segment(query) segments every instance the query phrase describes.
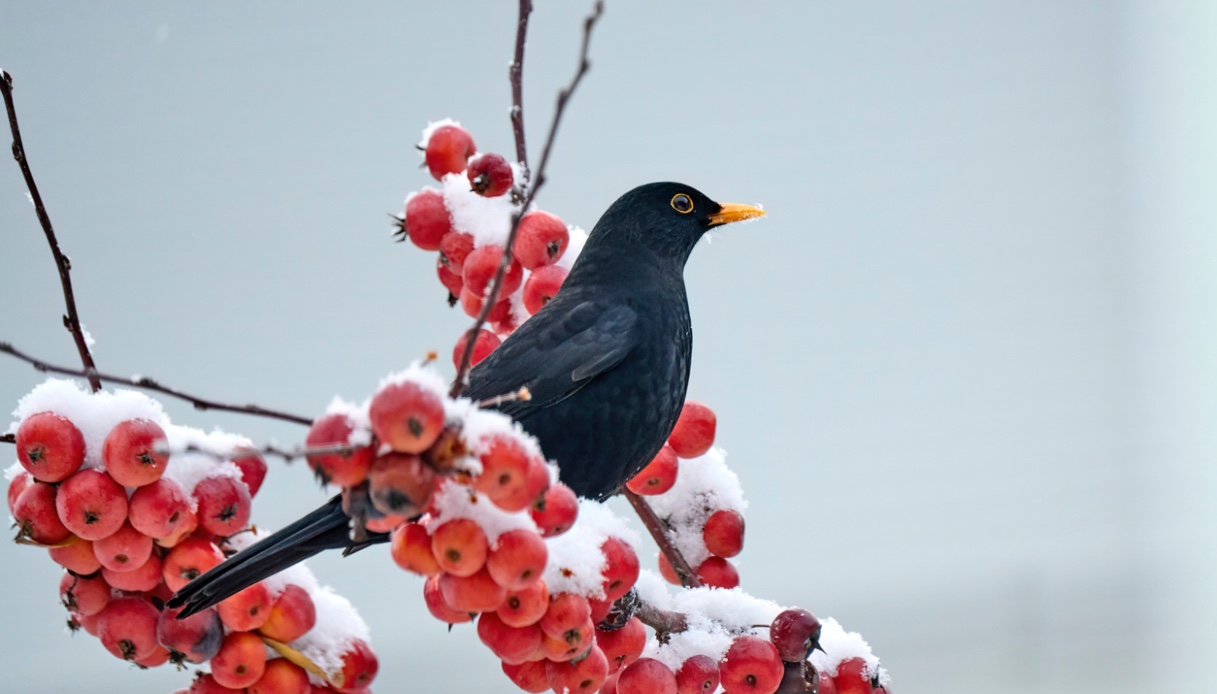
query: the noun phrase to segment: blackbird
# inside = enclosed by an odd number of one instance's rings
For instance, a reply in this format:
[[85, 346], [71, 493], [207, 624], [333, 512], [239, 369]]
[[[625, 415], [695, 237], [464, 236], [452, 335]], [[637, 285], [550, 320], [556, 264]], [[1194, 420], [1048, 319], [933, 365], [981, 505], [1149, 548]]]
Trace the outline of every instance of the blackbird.
[[[470, 372], [466, 397], [479, 401], [528, 387], [532, 398], [501, 403], [496, 408], [519, 422], [539, 443], [546, 457], [558, 462], [560, 478], [580, 496], [601, 500], [613, 494], [656, 455], [671, 432], [684, 403], [690, 368], [692, 334], [683, 273], [689, 254], [704, 233], [715, 226], [765, 215], [757, 207], [715, 202], [688, 185], [667, 182], [642, 185], [619, 197], [598, 221], [558, 293]], [[366, 538], [352, 539], [339, 496], [322, 507], [237, 554], [188, 584], [170, 600], [169, 607], [186, 606], [179, 619], [211, 606], [243, 588], [326, 549], [344, 549], [347, 554], [388, 539], [384, 534], [372, 533]]]

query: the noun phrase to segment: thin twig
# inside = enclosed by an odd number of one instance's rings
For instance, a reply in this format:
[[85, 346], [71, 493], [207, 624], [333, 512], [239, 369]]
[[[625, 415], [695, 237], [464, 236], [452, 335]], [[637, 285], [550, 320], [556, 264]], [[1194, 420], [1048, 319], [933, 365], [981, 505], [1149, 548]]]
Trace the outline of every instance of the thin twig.
[[15, 434], [5, 434], [0, 436], [0, 442], [5, 443], [15, 444]]
[[667, 527], [650, 506], [642, 497], [629, 490], [623, 490], [623, 493], [656, 543], [660, 551], [669, 562], [684, 587], [702, 587], [701, 582], [683, 555], [671, 542], [667, 535]]
[[526, 387], [522, 387], [516, 391], [478, 401], [475, 405], [481, 409], [495, 407], [506, 402], [523, 401], [529, 401], [531, 398], [531, 391]]
[[520, 0], [514, 56], [509, 69], [509, 79], [512, 91], [512, 106], [510, 115], [516, 150], [516, 159], [521, 166], [525, 186], [530, 176], [527, 160], [522, 93], [522, 74], [528, 23], [533, 8], [531, 0]]
[[190, 403], [198, 410], [213, 410], [240, 413], [291, 422], [308, 426], [312, 424], [313, 419], [289, 413], [265, 408], [254, 404], [236, 405], [209, 400], [168, 387], [146, 377], [130, 378], [98, 372], [94, 369], [77, 369], [49, 364], [20, 351], [7, 342], [0, 342], [0, 353], [7, 354], [32, 365], [37, 371], [79, 377], [90, 377], [103, 381], [144, 389], [181, 399]]
[[201, 454], [220, 460], [224, 460], [256, 454], [264, 456], [275, 456], [287, 462], [313, 455], [326, 455], [330, 454], [347, 455], [367, 446], [347, 444], [334, 444], [286, 449], [273, 444], [265, 444], [259, 447], [241, 446], [228, 451], [205, 448], [194, 444], [189, 444], [179, 449], [160, 444], [154, 448], [159, 452], [171, 456], [188, 453]]
[[597, 0], [591, 14], [584, 20], [584, 31], [579, 64], [573, 79], [567, 87], [559, 91], [554, 115], [535, 176], [528, 186], [526, 194], [518, 209], [513, 215], [511, 229], [507, 238], [498, 268], [482, 307], [472, 329], [468, 332], [462, 360], [450, 390], [450, 397], [458, 397], [468, 385], [468, 377], [474, 345], [478, 334], [498, 300], [503, 279], [512, 260], [512, 252], [522, 216], [532, 203], [545, 180], [544, 174], [551, 152], [559, 125], [567, 103], [584, 76], [590, 68], [588, 53], [592, 31], [603, 11], [603, 1]]
[[94, 392], [100, 391], [102, 386], [79, 319], [70, 276], [71, 263], [61, 250], [49, 216], [26, 158], [12, 95], [12, 79], [10, 74], [0, 68], [0, 91], [3, 95], [13, 140], [12, 153], [21, 170], [37, 215], [55, 260], [62, 287], [67, 312], [63, 319], [64, 324], [73, 337], [84, 368], [83, 373]]

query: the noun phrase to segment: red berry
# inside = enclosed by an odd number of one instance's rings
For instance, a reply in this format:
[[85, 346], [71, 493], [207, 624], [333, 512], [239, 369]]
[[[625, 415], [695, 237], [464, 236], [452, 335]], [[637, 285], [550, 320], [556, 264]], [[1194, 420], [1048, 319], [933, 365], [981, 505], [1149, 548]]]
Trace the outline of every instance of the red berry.
[[356, 639], [351, 643], [346, 652], [342, 654], [342, 668], [332, 682], [335, 689], [344, 694], [361, 694], [372, 683], [378, 671], [378, 660], [368, 644], [362, 640]]
[[71, 532], [82, 538], [93, 541], [107, 536], [118, 530], [125, 523], [128, 512], [128, 502], [126, 491], [105, 472], [97, 469], [82, 469], [62, 482], [56, 494], [56, 508], [60, 519]]
[[533, 694], [540, 694], [551, 689], [546, 674], [546, 661], [538, 661], [516, 664], [502, 663], [502, 669], [515, 685], [524, 691]]
[[516, 529], [501, 534], [497, 539], [493, 548], [487, 556], [486, 567], [494, 580], [508, 590], [521, 590], [540, 580], [546, 565], [548, 554], [547, 546], [541, 537], [532, 530]]
[[488, 553], [488, 543], [485, 533], [475, 521], [465, 518], [446, 521], [432, 531], [432, 554], [442, 569], [452, 575], [463, 577], [471, 576], [481, 570], [485, 564]]
[[[461, 274], [450, 269], [446, 266], [441, 258], [437, 263], [436, 269], [438, 278], [441, 283], [449, 292], [452, 297], [457, 297], [461, 296], [463, 288], [463, 279]], [[450, 305], [452, 305], [452, 300], [450, 297]]]
[[435, 487], [436, 472], [417, 455], [402, 453], [390, 453], [376, 458], [368, 475], [369, 491], [373, 505], [381, 513], [405, 516], [415, 516], [427, 507]]
[[228, 537], [248, 527], [251, 509], [251, 500], [248, 489], [240, 480], [229, 477], [208, 477], [200, 481], [196, 486], [193, 493], [197, 501], [197, 516], [199, 525], [203, 530], [222, 537]]
[[716, 415], [707, 405], [694, 401], [686, 401], [674, 429], [669, 437], [668, 442], [679, 457], [688, 459], [697, 457], [707, 452], [714, 442], [716, 427]]
[[677, 686], [675, 674], [665, 665], [661, 662], [650, 658], [640, 658], [621, 672], [617, 680], [617, 694], [677, 694]]
[[163, 568], [163, 579], [170, 590], [178, 591], [191, 581], [222, 562], [225, 557], [216, 545], [205, 539], [197, 537], [190, 537], [177, 544], [165, 557]]
[[198, 520], [195, 513], [191, 512], [185, 516], [184, 521], [166, 537], [155, 539], [155, 544], [161, 547], [168, 548], [172, 548], [188, 537], [198, 529]]
[[193, 515], [190, 498], [178, 483], [171, 479], [163, 477], [153, 482], [137, 488], [129, 499], [129, 516], [131, 525], [142, 534], [157, 539], [163, 538], [172, 534], [178, 527], [187, 522], [187, 516]]
[[[498, 347], [501, 341], [493, 332], [485, 329], [479, 329], [474, 343], [470, 366], [476, 365], [488, 356], [494, 349]], [[462, 359], [465, 353], [469, 333], [467, 330], [458, 340], [454, 346], [452, 357], [455, 370], [460, 368]]]
[[603, 570], [603, 582], [602, 587], [605, 593], [605, 600], [614, 601], [622, 597], [631, 589], [638, 578], [640, 571], [640, 565], [636, 554], [629, 544], [618, 538], [610, 537], [599, 547], [605, 558], [605, 566]]
[[439, 250], [439, 262], [459, 278], [462, 271], [465, 260], [474, 247], [474, 239], [470, 234], [453, 230], [442, 238]]
[[182, 608], [163, 610], [158, 617], [157, 628], [157, 638], [159, 643], [166, 648], [184, 655], [187, 661], [193, 663], [201, 663], [210, 659], [219, 651], [224, 632], [220, 618], [214, 608], [209, 608], [182, 619], [177, 619]]
[[565, 223], [557, 216], [541, 210], [533, 210], [521, 218], [513, 253], [523, 267], [530, 270], [552, 264], [562, 256], [569, 241], [569, 232]]
[[369, 409], [369, 415], [373, 431], [378, 439], [396, 451], [406, 453], [422, 453], [434, 443], [443, 429], [444, 423], [443, 402], [437, 394], [411, 381], [402, 381], [384, 386], [373, 396]]
[[144, 592], [153, 591], [162, 585], [163, 567], [163, 561], [159, 555], [152, 553], [143, 564], [131, 570], [117, 571], [108, 567], [103, 567], [101, 571], [103, 577], [109, 585], [116, 589], [132, 592]]
[[659, 571], [661, 575], [665, 580], [674, 585], [682, 585], [681, 579], [664, 554], [660, 552], [657, 562]]
[[529, 460], [525, 483], [521, 488], [509, 495], [501, 497], [495, 500], [496, 505], [504, 511], [513, 512], [521, 511], [532, 506], [549, 487], [549, 469], [544, 460], [539, 457], [533, 456]]
[[837, 665], [837, 673], [832, 679], [838, 694], [872, 694], [870, 675], [863, 658], [848, 658]]
[[[186, 694], [244, 694], [244, 690], [233, 689], [219, 684], [211, 673], [200, 673], [192, 683]], [[174, 694], [181, 694], [180, 691]]]
[[721, 509], [710, 515], [703, 529], [703, 541], [710, 552], [720, 557], [728, 558], [736, 556], [742, 551], [744, 538], [744, 517], [739, 513], [730, 509]]
[[513, 436], [505, 434], [494, 434], [482, 441], [483, 450], [478, 457], [483, 471], [475, 478], [472, 486], [477, 490], [483, 492], [493, 501], [510, 497], [520, 491], [527, 483], [530, 458], [522, 443]]
[[19, 462], [35, 479], [45, 482], [60, 482], [78, 470], [84, 461], [85, 445], [82, 434], [76, 426], [65, 417], [53, 412], [41, 412], [29, 416], [21, 422], [15, 435]]
[[569, 271], [564, 267], [553, 265], [548, 265], [533, 270], [527, 281], [525, 281], [522, 297], [525, 308], [529, 314], [535, 314], [556, 295]]
[[160, 647], [156, 638], [156, 629], [158, 610], [149, 602], [142, 597], [126, 596], [113, 598], [98, 615], [98, 636], [105, 648], [117, 658], [133, 661], [152, 656]]
[[7, 492], [7, 497], [8, 507], [12, 513], [17, 499], [22, 492], [35, 481], [28, 471], [23, 470], [13, 477], [9, 485]]
[[275, 597], [266, 621], [259, 628], [259, 632], [267, 637], [284, 643], [294, 641], [309, 632], [316, 625], [316, 611], [315, 604], [309, 593], [299, 586], [289, 584]]
[[[307, 455], [308, 462], [315, 475], [324, 483], [333, 483], [342, 487], [353, 487], [361, 483], [366, 477], [375, 454], [374, 447], [370, 445], [361, 445], [349, 451], [337, 453], [316, 453]], [[355, 431], [355, 424], [347, 415], [339, 413], [329, 413], [320, 417], [313, 422], [306, 438], [306, 447], [311, 448], [321, 448], [337, 446], [352, 446], [352, 435]]]
[[822, 625], [814, 614], [802, 608], [791, 608], [783, 611], [773, 621], [770, 628], [770, 638], [776, 647], [782, 660], [788, 662], [800, 662], [808, 658], [813, 649], [818, 648]]
[[434, 617], [443, 622], [450, 624], [469, 622], [472, 618], [470, 612], [456, 610], [450, 607], [443, 596], [440, 586], [440, 578], [447, 574], [437, 574], [427, 578], [424, 584], [424, 602]]
[[827, 673], [820, 673], [818, 688], [816, 694], [839, 694], [833, 678], [827, 675]]
[[78, 538], [68, 540], [68, 544], [49, 549], [49, 553], [52, 560], [61, 566], [78, 575], [90, 575], [100, 570], [101, 566], [92, 549], [92, 542]]
[[573, 660], [564, 662], [546, 662], [547, 680], [555, 692], [563, 692], [567, 694], [592, 694], [598, 691], [607, 678], [609, 667], [607, 659], [598, 647], [592, 646], [585, 656], [577, 662]]
[[671, 446], [665, 444], [653, 460], [632, 478], [627, 483], [627, 488], [636, 494], [643, 495], [656, 495], [666, 493], [674, 484], [677, 478], [679, 462], [676, 455]]
[[[497, 274], [504, 248], [496, 244], [487, 244], [476, 248], [466, 257], [462, 274], [464, 289], [477, 298], [484, 298], [493, 279]], [[504, 274], [498, 297], [501, 300], [515, 292], [522, 285], [523, 271], [519, 261], [513, 258]]]
[[569, 640], [572, 636], [572, 632], [578, 630], [582, 625], [590, 620], [590, 607], [586, 598], [582, 596], [570, 593], [561, 593], [551, 596], [549, 607], [539, 622], [542, 631], [551, 638], [561, 640]]
[[577, 498], [572, 490], [564, 484], [559, 482], [548, 489], [534, 505], [530, 511], [532, 518], [537, 525], [543, 537], [552, 537], [562, 534], [572, 526], [577, 516], [578, 508]]
[[211, 673], [218, 683], [231, 688], [240, 689], [250, 686], [260, 679], [265, 669], [266, 661], [266, 647], [256, 634], [249, 632], [231, 632], [224, 637], [218, 651], [210, 661]]
[[[510, 299], [500, 293], [500, 299], [492, 308], [487, 316], [487, 320], [491, 323], [491, 327], [497, 330], [499, 325], [512, 319]], [[484, 305], [484, 299], [479, 295], [474, 294], [466, 288], [461, 291], [459, 298], [462, 309], [471, 317], [475, 318], [479, 316]]]
[[430, 536], [424, 526], [415, 522], [409, 522], [397, 527], [391, 534], [391, 555], [400, 568], [425, 576], [438, 575], [443, 569], [433, 555]]
[[719, 665], [711, 658], [704, 655], [694, 655], [683, 662], [676, 672], [677, 694], [708, 694], [714, 692], [718, 687], [720, 680]]
[[310, 694], [312, 690], [307, 671], [284, 658], [276, 658], [267, 661], [262, 677], [247, 689], [247, 694]]
[[510, 189], [513, 183], [513, 172], [509, 163], [503, 156], [492, 153], [484, 153], [473, 156], [468, 162], [468, 167], [466, 173], [473, 191], [485, 197], [496, 197], [504, 194]]
[[735, 637], [720, 663], [719, 667], [722, 687], [727, 694], [773, 694], [780, 683], [784, 672], [784, 667], [775, 646], [767, 640], [751, 635]]
[[87, 578], [74, 575], [65, 571], [60, 582], [60, 594], [61, 602], [67, 610], [85, 616], [90, 616], [100, 613], [111, 600], [111, 587], [100, 577]]
[[494, 612], [485, 612], [477, 619], [477, 632], [480, 640], [502, 661], [510, 663], [520, 663], [531, 659], [532, 655], [540, 649], [542, 641], [542, 631], [535, 625], [516, 627], [507, 624]]
[[15, 525], [18, 529], [17, 540], [26, 540], [43, 545], [56, 545], [64, 542], [72, 536], [70, 529], [61, 521], [57, 511], [57, 489], [51, 483], [33, 482], [17, 497], [12, 509]]
[[452, 231], [452, 221], [448, 210], [445, 205], [442, 194], [438, 191], [428, 188], [410, 196], [406, 203], [402, 228], [406, 235], [415, 245], [424, 250], [435, 251], [439, 249], [444, 236]]
[[730, 561], [716, 556], [710, 556], [697, 567], [696, 572], [698, 578], [704, 586], [718, 588], [731, 589], [739, 586], [739, 576], [738, 571]]
[[264, 625], [270, 615], [273, 600], [265, 584], [258, 582], [243, 589], [222, 601], [216, 606], [220, 617], [226, 627], [233, 631], [252, 631]]
[[151, 539], [134, 528], [129, 522], [125, 522], [118, 530], [104, 538], [94, 541], [93, 549], [102, 566], [117, 572], [131, 571], [143, 566], [151, 555], [153, 543]]
[[425, 146], [425, 162], [432, 176], [437, 180], [441, 180], [445, 174], [458, 173], [465, 170], [468, 159], [476, 153], [476, 147], [470, 133], [458, 125], [444, 125], [435, 129], [431, 134]]
[[267, 464], [260, 454], [253, 452], [231, 458], [232, 462], [240, 469], [242, 481], [246, 484], [251, 497], [256, 496], [264, 480], [268, 470]]
[[[639, 658], [646, 644], [647, 634], [645, 627], [637, 617], [632, 617], [623, 627], [610, 631], [596, 630], [596, 643], [608, 659], [610, 671], [616, 671], [629, 665]], [[717, 664], [714, 670], [717, 674]]]
[[511, 626], [521, 627], [536, 624], [544, 615], [548, 609], [549, 603], [549, 594], [547, 586], [543, 580], [538, 580], [519, 590], [509, 590], [502, 604], [498, 607], [497, 612], [503, 622]]
[[506, 596], [506, 591], [493, 580], [488, 571], [484, 569], [470, 576], [462, 577], [449, 573], [444, 573], [439, 576], [438, 584], [445, 603], [451, 608], [459, 612], [478, 613], [496, 610], [502, 603]]
[[121, 422], [110, 431], [103, 444], [102, 456], [106, 469], [116, 482], [126, 487], [137, 487], [152, 483], [161, 477], [168, 462], [168, 454], [157, 449], [166, 443], [166, 433], [157, 423], [144, 419], [133, 419]]

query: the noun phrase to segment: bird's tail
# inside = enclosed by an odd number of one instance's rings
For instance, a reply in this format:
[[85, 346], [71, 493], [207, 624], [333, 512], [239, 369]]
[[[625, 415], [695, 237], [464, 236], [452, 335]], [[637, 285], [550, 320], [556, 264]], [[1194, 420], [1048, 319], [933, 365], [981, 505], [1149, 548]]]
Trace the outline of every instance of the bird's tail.
[[343, 510], [340, 497], [336, 496], [324, 505], [277, 532], [243, 550], [190, 582], [168, 602], [168, 607], [184, 607], [178, 618], [183, 618], [212, 606], [241, 590], [327, 549], [345, 549], [347, 553], [387, 540], [387, 535], [371, 532], [367, 541], [356, 544], [349, 537], [349, 518]]

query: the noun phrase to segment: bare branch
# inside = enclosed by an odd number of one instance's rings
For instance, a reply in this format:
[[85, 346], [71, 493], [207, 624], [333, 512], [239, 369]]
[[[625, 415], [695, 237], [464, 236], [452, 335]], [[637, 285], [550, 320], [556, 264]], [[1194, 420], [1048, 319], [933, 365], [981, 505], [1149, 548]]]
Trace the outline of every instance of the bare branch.
[[516, 158], [522, 168], [525, 186], [530, 176], [527, 160], [522, 93], [522, 72], [527, 31], [529, 18], [533, 8], [531, 0], [520, 0], [514, 57], [509, 70], [509, 79], [512, 90], [512, 106], [510, 114], [516, 150]]
[[661, 643], [665, 642], [668, 634], [685, 631], [688, 627], [686, 614], [684, 614], [660, 609], [641, 600], [636, 615], [642, 623], [654, 629]]
[[526, 194], [518, 209], [513, 216], [512, 224], [497, 271], [492, 281], [484, 303], [472, 329], [468, 332], [462, 360], [450, 390], [450, 397], [457, 397], [468, 385], [468, 377], [474, 345], [478, 334], [498, 300], [503, 279], [511, 262], [514, 243], [517, 236], [521, 217], [531, 204], [545, 181], [544, 173], [566, 105], [590, 67], [588, 56], [591, 33], [603, 10], [603, 0], [597, 0], [591, 14], [584, 20], [584, 31], [578, 68], [570, 84], [558, 93], [555, 111], [535, 177], [528, 185]]
[[134, 387], [159, 393], [189, 402], [198, 410], [212, 410], [239, 413], [291, 422], [308, 426], [312, 424], [313, 419], [289, 413], [265, 408], [254, 404], [240, 405], [219, 402], [198, 397], [163, 385], [152, 379], [144, 377], [130, 378], [98, 372], [93, 368], [82, 370], [49, 364], [22, 352], [9, 343], [0, 341], [0, 353], [7, 354], [28, 363], [40, 372], [58, 374], [77, 377], [90, 377], [102, 381]]
[[15, 444], [15, 434], [5, 434], [0, 436], [0, 443], [6, 443]]
[[83, 373], [94, 392], [101, 390], [101, 383], [79, 319], [70, 276], [71, 262], [61, 251], [49, 216], [26, 158], [12, 95], [12, 79], [10, 74], [0, 68], [0, 92], [3, 96], [13, 139], [12, 153], [20, 168], [40, 223], [43, 229], [58, 269], [67, 312], [63, 319], [64, 324], [73, 337], [84, 368]]
[[629, 490], [623, 490], [623, 493], [656, 543], [660, 551], [668, 561], [679, 578], [684, 587], [701, 587], [702, 583], [681, 553], [671, 542], [667, 535], [667, 527], [650, 506], [642, 497]]

